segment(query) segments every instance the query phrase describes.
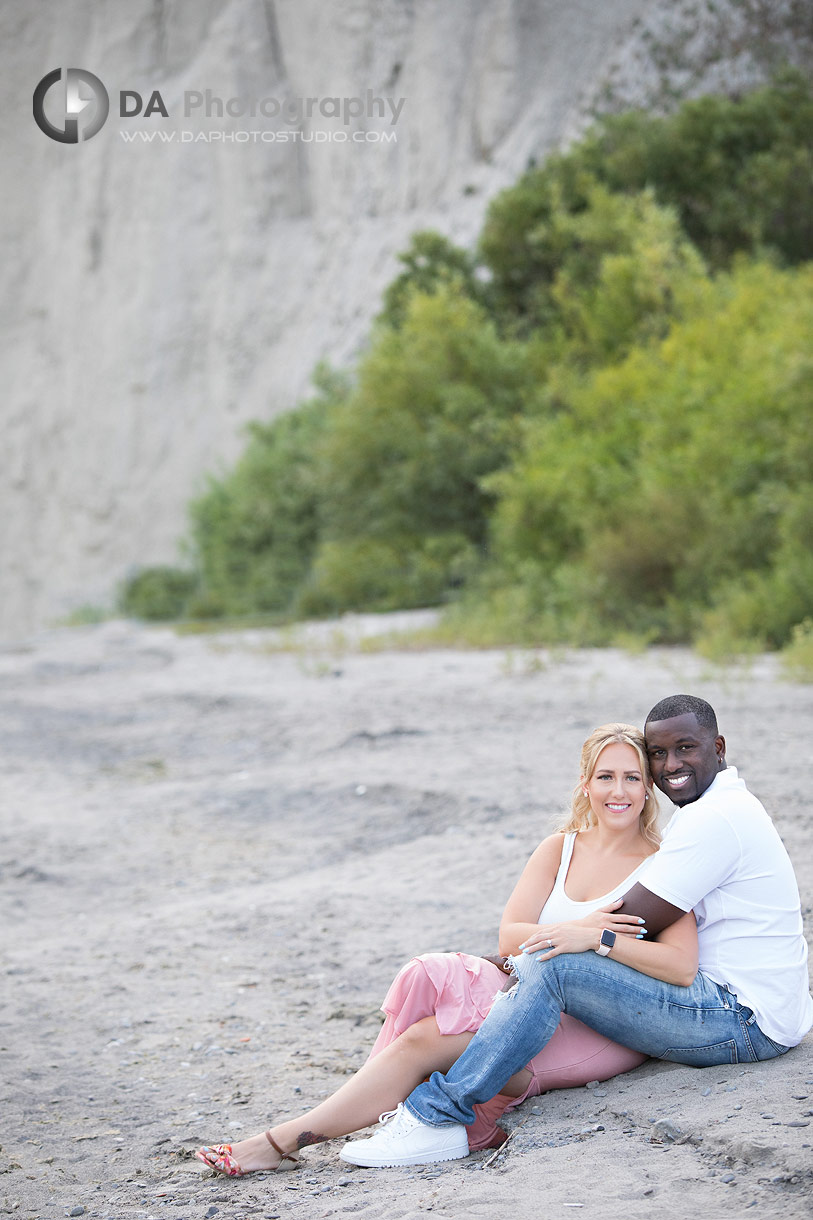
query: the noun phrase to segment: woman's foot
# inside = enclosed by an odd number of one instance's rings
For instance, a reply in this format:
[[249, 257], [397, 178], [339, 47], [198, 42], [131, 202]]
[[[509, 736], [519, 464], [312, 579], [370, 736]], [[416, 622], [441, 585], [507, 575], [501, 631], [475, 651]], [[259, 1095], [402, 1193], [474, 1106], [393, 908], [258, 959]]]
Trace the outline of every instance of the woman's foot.
[[233, 1145], [223, 1144], [199, 1149], [194, 1155], [210, 1168], [227, 1176], [242, 1176], [248, 1173], [264, 1171], [284, 1171], [296, 1168], [299, 1159], [293, 1152], [285, 1152], [272, 1137], [270, 1131], [239, 1142]]

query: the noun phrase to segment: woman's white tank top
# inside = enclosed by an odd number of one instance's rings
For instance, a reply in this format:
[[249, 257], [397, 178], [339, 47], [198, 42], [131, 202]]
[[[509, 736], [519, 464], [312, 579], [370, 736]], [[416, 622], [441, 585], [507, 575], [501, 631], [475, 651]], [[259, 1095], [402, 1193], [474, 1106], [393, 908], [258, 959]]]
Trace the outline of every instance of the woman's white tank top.
[[638, 865], [635, 870], [608, 892], [600, 897], [586, 901], [578, 901], [570, 899], [565, 892], [565, 882], [574, 849], [577, 832], [566, 833], [563, 843], [561, 861], [553, 889], [540, 914], [538, 923], [558, 922], [579, 919], [599, 908], [623, 896], [639, 878], [655, 855], [649, 856]]

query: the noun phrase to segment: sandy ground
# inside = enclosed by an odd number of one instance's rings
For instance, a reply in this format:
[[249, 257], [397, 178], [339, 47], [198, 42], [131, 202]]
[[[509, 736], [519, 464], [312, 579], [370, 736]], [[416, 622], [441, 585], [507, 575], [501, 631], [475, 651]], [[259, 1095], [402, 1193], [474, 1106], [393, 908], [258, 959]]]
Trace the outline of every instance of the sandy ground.
[[572, 785], [580, 741], [595, 724], [615, 717], [641, 722], [654, 701], [680, 689], [704, 695], [716, 704], [734, 762], [773, 815], [797, 867], [809, 935], [813, 889], [809, 771], [813, 722], [810, 688], [784, 683], [772, 657], [726, 674], [683, 651], [542, 653], [364, 652], [352, 643], [372, 622], [357, 619], [279, 652], [267, 633], [185, 637], [123, 623], [49, 632], [0, 657], [3, 944], [0, 1211], [22, 1217], [204, 1218], [361, 1216], [410, 1220], [422, 1216], [600, 1217], [808, 1216], [813, 1198], [813, 1038], [774, 1064], [698, 1070], [655, 1062], [597, 1088], [557, 1092], [525, 1104], [509, 1121], [515, 1136], [494, 1162], [486, 1152], [446, 1166], [384, 1171], [353, 1169], [338, 1161], [336, 1144], [310, 1149], [298, 1174], [215, 1179], [189, 1155], [198, 1144], [248, 1134], [320, 1100], [363, 1061], [379, 1027], [378, 1005], [396, 968], [416, 952], [451, 949], [493, 952], [502, 904], [532, 847], [554, 826]]

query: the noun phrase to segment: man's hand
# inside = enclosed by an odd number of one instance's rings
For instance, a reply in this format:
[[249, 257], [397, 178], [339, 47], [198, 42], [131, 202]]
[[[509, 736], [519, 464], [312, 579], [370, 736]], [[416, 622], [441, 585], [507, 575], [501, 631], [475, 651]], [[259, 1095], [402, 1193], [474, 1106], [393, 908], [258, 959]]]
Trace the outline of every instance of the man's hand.
[[506, 974], [510, 976], [510, 972], [507, 966], [507, 957], [503, 955], [485, 955], [479, 955], [485, 960], [496, 966]]

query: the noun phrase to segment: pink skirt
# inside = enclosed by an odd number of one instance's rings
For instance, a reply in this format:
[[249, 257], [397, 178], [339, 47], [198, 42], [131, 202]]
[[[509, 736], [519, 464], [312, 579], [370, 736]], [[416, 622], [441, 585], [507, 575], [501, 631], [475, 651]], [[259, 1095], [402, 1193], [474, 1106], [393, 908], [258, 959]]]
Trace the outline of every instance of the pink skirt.
[[[448, 1035], [476, 1031], [488, 1013], [495, 997], [507, 981], [504, 972], [485, 959], [462, 953], [434, 953], [414, 958], [397, 973], [381, 1006], [387, 1016], [369, 1057], [375, 1056], [415, 1022], [434, 1015], [441, 1034]], [[467, 1129], [471, 1150], [497, 1146], [507, 1138], [495, 1122], [502, 1113], [531, 1097], [552, 1089], [582, 1086], [593, 1080], [605, 1080], [642, 1064], [647, 1056], [619, 1045], [564, 1013], [547, 1045], [526, 1066], [532, 1078], [525, 1092], [517, 1098], [501, 1094], [475, 1108], [476, 1122]]]

